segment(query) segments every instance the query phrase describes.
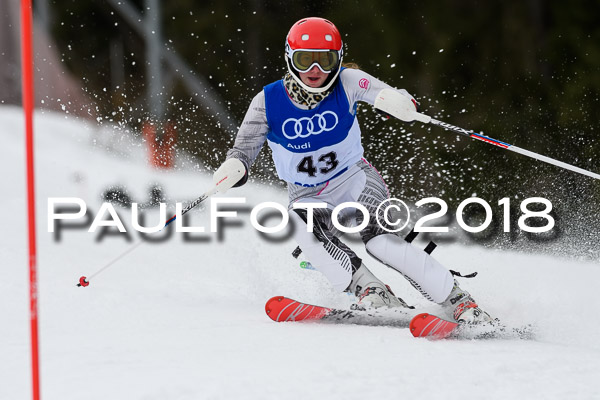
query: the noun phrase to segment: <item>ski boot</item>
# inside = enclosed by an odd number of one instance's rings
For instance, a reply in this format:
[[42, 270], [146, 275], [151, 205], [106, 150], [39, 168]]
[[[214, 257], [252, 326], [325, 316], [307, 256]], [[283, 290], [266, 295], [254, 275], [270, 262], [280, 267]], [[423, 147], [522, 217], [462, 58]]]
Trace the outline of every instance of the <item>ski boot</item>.
[[460, 288], [456, 279], [454, 282], [454, 286], [447, 300], [444, 303], [440, 304], [451, 313], [456, 322], [469, 324], [494, 323], [494, 321], [488, 313], [482, 310], [468, 292]]
[[372, 274], [363, 263], [360, 268], [353, 274], [352, 280], [349, 289], [359, 300], [357, 304], [358, 308], [374, 308], [387, 307], [392, 308], [396, 307], [409, 308], [415, 308], [410, 306], [400, 298], [395, 296], [389, 286], [384, 284]]

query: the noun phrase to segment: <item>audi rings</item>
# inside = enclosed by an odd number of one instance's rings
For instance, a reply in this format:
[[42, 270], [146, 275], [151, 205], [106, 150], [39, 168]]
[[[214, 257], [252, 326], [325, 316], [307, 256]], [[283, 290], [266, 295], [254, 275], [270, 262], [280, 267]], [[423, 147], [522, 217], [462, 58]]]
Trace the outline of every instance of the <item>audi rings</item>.
[[[338, 117], [333, 111], [326, 111], [321, 114], [316, 114], [311, 117], [302, 117], [298, 119], [294, 118], [287, 118], [282, 125], [281, 129], [284, 136], [288, 139], [305, 138], [311, 135], [317, 135], [323, 132], [334, 130], [338, 123]], [[293, 136], [288, 133], [285, 129], [291, 129], [291, 123], [293, 123]], [[315, 123], [313, 122], [315, 118], [318, 126], [318, 130], [315, 130]], [[331, 115], [333, 119], [331, 117], [327, 118], [326, 115]]]

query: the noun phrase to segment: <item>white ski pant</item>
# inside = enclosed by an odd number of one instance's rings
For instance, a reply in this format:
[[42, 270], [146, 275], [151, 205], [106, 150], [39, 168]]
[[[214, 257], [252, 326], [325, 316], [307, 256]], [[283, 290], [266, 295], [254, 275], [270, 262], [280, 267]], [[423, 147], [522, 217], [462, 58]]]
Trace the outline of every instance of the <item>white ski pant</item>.
[[[400, 237], [384, 230], [378, 224], [375, 215], [378, 205], [390, 196], [382, 178], [372, 166], [364, 160], [349, 168], [345, 173], [323, 185], [307, 188], [289, 184], [288, 188], [290, 199], [290, 217], [295, 226], [294, 237], [308, 260], [321, 272], [326, 276], [336, 290], [342, 291], [347, 289], [352, 279], [352, 274], [362, 265], [362, 260], [346, 245], [338, 239], [338, 232], [331, 221], [332, 210], [339, 204], [346, 202], [356, 202], [366, 207], [369, 212], [369, 223], [360, 233], [367, 250], [376, 259], [399, 272], [418, 290], [427, 298], [437, 303], [445, 301], [451, 292], [454, 280], [449, 271], [430, 255], [410, 244]], [[294, 203], [322, 203], [327, 203], [327, 209], [314, 209], [313, 222], [313, 232], [307, 232], [308, 214], [306, 210], [292, 208]], [[347, 208], [348, 214], [340, 217], [356, 218], [357, 225], [363, 221], [362, 213]]]

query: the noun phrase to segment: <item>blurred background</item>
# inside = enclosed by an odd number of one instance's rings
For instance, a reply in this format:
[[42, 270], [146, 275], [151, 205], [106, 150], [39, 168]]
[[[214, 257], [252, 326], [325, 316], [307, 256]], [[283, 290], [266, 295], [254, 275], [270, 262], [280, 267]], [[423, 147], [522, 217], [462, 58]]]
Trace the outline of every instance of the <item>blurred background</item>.
[[[293, 23], [304, 16], [322, 16], [334, 22], [344, 38], [345, 61], [356, 62], [362, 69], [396, 87], [406, 89], [419, 100], [421, 111], [441, 120], [598, 173], [600, 169], [599, 114], [600, 98], [600, 2], [592, 1], [529, 0], [505, 2], [439, 0], [435, 2], [411, 1], [264, 1], [56, 0], [34, 0], [36, 71], [36, 107], [65, 113], [68, 117], [121, 127], [123, 134], [148, 145], [151, 161], [159, 168], [178, 168], [181, 156], [209, 172], [223, 161], [252, 97], [267, 84], [282, 77], [286, 71], [283, 56], [285, 35]], [[437, 128], [382, 119], [368, 104], [358, 108], [367, 159], [381, 170], [394, 196], [413, 202], [428, 196], [442, 197], [454, 209], [463, 199], [476, 195], [488, 201], [499, 214], [498, 200], [509, 196], [516, 208], [522, 199], [539, 195], [552, 201], [562, 234], [578, 243], [597, 243], [600, 184], [593, 179], [458, 136]], [[19, 29], [19, 0], [1, 1], [0, 5], [0, 104], [20, 104]], [[266, 145], [251, 172], [252, 179], [279, 185]]]

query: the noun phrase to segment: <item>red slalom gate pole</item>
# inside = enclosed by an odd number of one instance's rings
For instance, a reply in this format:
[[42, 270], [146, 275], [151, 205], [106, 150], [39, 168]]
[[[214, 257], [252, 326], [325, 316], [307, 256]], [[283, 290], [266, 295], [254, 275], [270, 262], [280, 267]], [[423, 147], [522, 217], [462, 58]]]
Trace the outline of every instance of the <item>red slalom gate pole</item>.
[[28, 214], [29, 248], [30, 308], [32, 372], [32, 396], [34, 400], [40, 400], [38, 321], [37, 260], [36, 240], [34, 166], [33, 137], [33, 119], [34, 99], [33, 76], [32, 25], [32, 5], [31, 0], [21, 0], [21, 37], [22, 99], [25, 118], [26, 138], [26, 160], [27, 182]]

